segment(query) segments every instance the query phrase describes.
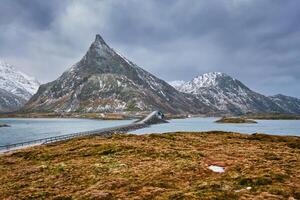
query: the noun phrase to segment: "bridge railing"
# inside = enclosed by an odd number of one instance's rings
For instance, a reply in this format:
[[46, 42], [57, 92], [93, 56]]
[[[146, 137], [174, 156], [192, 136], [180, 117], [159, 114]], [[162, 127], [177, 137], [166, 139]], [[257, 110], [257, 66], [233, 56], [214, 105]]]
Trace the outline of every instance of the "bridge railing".
[[148, 126], [147, 121], [148, 121], [152, 118], [155, 117], [155, 112], [157, 111], [154, 111], [141, 121], [137, 123], [127, 124], [128, 125], [123, 125], [107, 128], [100, 129], [89, 131], [80, 132], [76, 133], [61, 135], [50, 137], [44, 138], [28, 141], [12, 144], [1, 146], [0, 147], [0, 152], [3, 151], [7, 151], [12, 149], [16, 149], [20, 147], [33, 145], [40, 144], [46, 144], [61, 141], [68, 140], [76, 137], [85, 136], [97, 135], [110, 136], [115, 132], [121, 132], [143, 128], [147, 126]]
[[136, 129], [141, 128], [147, 126], [143, 124], [127, 124], [129, 125], [124, 125], [108, 128], [99, 129], [90, 131], [87, 131], [69, 134], [61, 135], [50, 137], [44, 138], [28, 141], [12, 144], [1, 146], [0, 147], [0, 151], [4, 151], [16, 148], [38, 144], [46, 144], [61, 141], [68, 140], [76, 137], [85, 136], [98, 135], [109, 136], [113, 133], [116, 132], [120, 132], [127, 131], [131, 129]]
[[85, 135], [89, 133], [89, 131], [85, 132], [82, 132], [70, 134], [63, 135], [50, 137], [46, 138], [44, 138], [28, 141], [12, 144], [0, 146], [0, 150], [7, 150], [24, 146], [29, 146], [35, 144], [41, 144], [48, 143], [52, 142], [66, 139], [70, 139], [76, 137]]

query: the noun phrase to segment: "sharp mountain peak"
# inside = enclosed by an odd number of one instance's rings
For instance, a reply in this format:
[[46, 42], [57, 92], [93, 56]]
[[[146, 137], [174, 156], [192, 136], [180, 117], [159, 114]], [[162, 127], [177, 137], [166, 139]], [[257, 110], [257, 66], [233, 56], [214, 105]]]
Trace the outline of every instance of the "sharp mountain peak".
[[250, 112], [293, 112], [287, 109], [293, 104], [287, 104], [284, 108], [278, 99], [276, 103], [270, 98], [255, 92], [246, 87], [242, 82], [224, 73], [218, 72], [212, 72], [201, 75], [188, 82], [177, 82], [178, 86], [175, 89], [165, 82], [139, 67], [130, 61], [110, 47], [99, 34], [98, 34], [83, 58], [59, 78], [52, 82], [41, 86], [37, 94], [33, 96], [23, 110], [28, 111], [83, 112], [104, 112], [127, 111], [141, 111], [160, 110], [172, 113], [200, 113], [204, 114], [221, 113], [234, 113], [238, 114]]
[[212, 80], [217, 81], [223, 79], [223, 78], [235, 80], [236, 79], [231, 76], [225, 73], [221, 72], [207, 72], [209, 73], [205, 73], [201, 75], [196, 76], [192, 81], [195, 80], [199, 80], [203, 81], [208, 80]]
[[95, 42], [99, 42], [103, 43], [107, 44], [106, 43], [100, 34], [96, 34], [95, 38]]
[[100, 34], [96, 34], [95, 39], [92, 43], [90, 48], [96, 48], [100, 49], [103, 48], [108, 49], [106, 48], [111, 49], [107, 43], [105, 41]]
[[91, 112], [107, 112], [133, 110], [138, 110], [142, 111], [149, 110], [160, 110], [173, 113], [182, 113], [186, 112], [193, 113], [204, 113], [211, 112], [209, 108], [190, 95], [182, 93], [176, 90], [164, 81], [151, 74], [130, 61], [110, 47], [98, 33], [94, 41], [83, 58], [56, 80], [41, 86], [37, 94], [32, 97], [23, 110], [32, 111], [41, 111], [70, 112], [78, 111]]

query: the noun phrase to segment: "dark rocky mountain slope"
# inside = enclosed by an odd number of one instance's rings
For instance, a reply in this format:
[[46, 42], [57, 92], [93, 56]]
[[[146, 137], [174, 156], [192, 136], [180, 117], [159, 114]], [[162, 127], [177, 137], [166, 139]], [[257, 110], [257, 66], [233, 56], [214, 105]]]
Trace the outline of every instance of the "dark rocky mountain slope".
[[269, 97], [274, 101], [272, 102], [274, 102], [280, 107], [287, 113], [300, 114], [300, 99], [293, 97], [287, 96], [280, 94], [272, 96]]
[[254, 113], [283, 113], [288, 111], [284, 107], [280, 106], [268, 97], [253, 91], [246, 86], [238, 80], [231, 77], [226, 74], [218, 72], [211, 72], [199, 76], [188, 82], [178, 81], [171, 83], [177, 90], [186, 93], [194, 95], [199, 100], [204, 103], [208, 106], [212, 108], [217, 109], [221, 113], [242, 114], [251, 112]]
[[25, 99], [14, 94], [5, 90], [1, 89], [0, 90], [0, 112], [11, 112], [19, 110], [26, 102], [26, 99]]
[[43, 112], [47, 111], [64, 112], [111, 112], [133, 110], [145, 111], [158, 109], [170, 113], [204, 113], [215, 112], [216, 110], [207, 106], [192, 95], [179, 92], [167, 83], [146, 71], [119, 54], [107, 45], [100, 35], [96, 35], [96, 38], [83, 58], [60, 76], [57, 80], [40, 86], [38, 91], [25, 106], [24, 111], [30, 112], [35, 111]]
[[0, 112], [10, 112], [15, 111], [21, 108], [26, 102], [37, 90], [39, 86], [39, 82], [34, 78], [27, 75], [22, 72], [18, 71], [15, 67], [1, 60], [0, 61]]

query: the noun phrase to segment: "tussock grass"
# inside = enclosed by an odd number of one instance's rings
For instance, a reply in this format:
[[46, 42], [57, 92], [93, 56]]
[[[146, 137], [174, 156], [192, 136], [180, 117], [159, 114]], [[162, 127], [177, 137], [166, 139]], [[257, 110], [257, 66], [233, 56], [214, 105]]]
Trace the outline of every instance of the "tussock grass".
[[[33, 147], [6, 154], [0, 155], [0, 199], [269, 199], [286, 199], [290, 197], [300, 200], [300, 152], [299, 147], [300, 137], [271, 136], [262, 134], [244, 135], [236, 133], [214, 132], [208, 133], [179, 133], [140, 135], [115, 135], [111, 138], [94, 137], [78, 138], [69, 141]], [[225, 173], [214, 173], [208, 169], [208, 165], [217, 165], [225, 168]]]

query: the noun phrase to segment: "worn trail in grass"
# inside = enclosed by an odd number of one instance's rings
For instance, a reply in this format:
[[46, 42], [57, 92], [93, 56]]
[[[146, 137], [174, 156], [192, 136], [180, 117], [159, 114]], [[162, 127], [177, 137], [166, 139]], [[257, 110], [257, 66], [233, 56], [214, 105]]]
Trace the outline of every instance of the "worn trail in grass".
[[[209, 133], [174, 133], [155, 135], [116, 135], [109, 139], [99, 137], [79, 138], [64, 142], [30, 148], [21, 150], [0, 156], [0, 199], [28, 199], [32, 198], [47, 199], [163, 199], [281, 199], [291, 198], [300, 199], [300, 137], [271, 136], [265, 135], [244, 135], [236, 133], [211, 132]], [[225, 173], [214, 173], [207, 168], [211, 165], [221, 166], [225, 168]]]

